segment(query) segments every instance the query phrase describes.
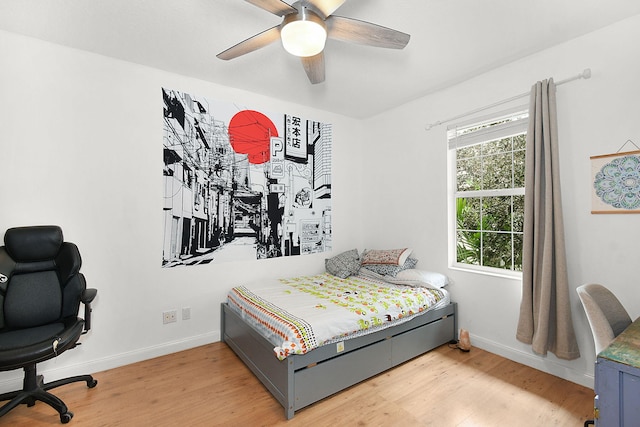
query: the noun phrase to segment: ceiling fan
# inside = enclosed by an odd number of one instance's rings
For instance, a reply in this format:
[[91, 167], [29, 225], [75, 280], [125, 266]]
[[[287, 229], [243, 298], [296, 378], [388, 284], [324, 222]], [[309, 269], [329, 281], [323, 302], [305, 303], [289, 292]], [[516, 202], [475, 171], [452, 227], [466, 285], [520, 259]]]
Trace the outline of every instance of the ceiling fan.
[[219, 53], [217, 57], [224, 60], [229, 60], [251, 52], [266, 46], [281, 38], [285, 50], [300, 58], [305, 71], [312, 84], [322, 83], [325, 79], [324, 46], [327, 38], [377, 47], [403, 49], [409, 41], [411, 35], [375, 24], [350, 18], [332, 15], [347, 0], [300, 0], [290, 5], [280, 0], [246, 0], [246, 1], [271, 13], [283, 17], [282, 23], [255, 35]]

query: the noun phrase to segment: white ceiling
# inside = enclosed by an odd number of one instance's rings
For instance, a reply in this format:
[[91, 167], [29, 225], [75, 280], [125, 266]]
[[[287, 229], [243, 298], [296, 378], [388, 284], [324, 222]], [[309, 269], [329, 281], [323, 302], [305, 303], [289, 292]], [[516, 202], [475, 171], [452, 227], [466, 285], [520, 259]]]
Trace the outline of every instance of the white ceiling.
[[13, 32], [104, 55], [357, 118], [369, 117], [538, 51], [640, 13], [639, 0], [348, 0], [334, 14], [368, 21], [409, 33], [412, 39], [404, 50], [389, 50], [328, 40], [325, 52], [326, 82], [316, 85], [310, 84], [298, 59], [286, 53], [279, 42], [230, 61], [219, 60], [215, 55], [233, 45], [280, 22], [280, 18], [241, 0], [1, 0], [0, 5], [0, 29]]

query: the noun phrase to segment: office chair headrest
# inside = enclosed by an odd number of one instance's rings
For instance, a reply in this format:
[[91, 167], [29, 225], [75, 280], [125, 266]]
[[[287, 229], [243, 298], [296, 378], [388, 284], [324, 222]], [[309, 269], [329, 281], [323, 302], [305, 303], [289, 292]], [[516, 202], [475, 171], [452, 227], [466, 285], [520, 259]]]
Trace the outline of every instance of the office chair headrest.
[[63, 242], [63, 236], [61, 228], [57, 226], [30, 226], [26, 227], [17, 227], [8, 229], [5, 234], [4, 239], [5, 246], [8, 253], [15, 262], [33, 262], [54, 259], [59, 252]]

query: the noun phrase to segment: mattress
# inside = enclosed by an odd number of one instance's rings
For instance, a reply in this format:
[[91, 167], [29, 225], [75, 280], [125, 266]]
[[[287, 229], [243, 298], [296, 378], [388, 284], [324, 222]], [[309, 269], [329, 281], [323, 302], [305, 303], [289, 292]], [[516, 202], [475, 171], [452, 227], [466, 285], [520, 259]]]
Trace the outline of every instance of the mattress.
[[262, 335], [274, 345], [274, 353], [281, 361], [293, 354], [304, 354], [320, 346], [367, 334], [405, 322], [430, 310], [448, 305], [451, 301], [447, 290], [392, 284], [379, 279], [357, 275], [342, 279], [327, 273], [317, 275], [265, 281], [235, 287], [229, 292], [227, 300], [229, 307], [238, 313]]

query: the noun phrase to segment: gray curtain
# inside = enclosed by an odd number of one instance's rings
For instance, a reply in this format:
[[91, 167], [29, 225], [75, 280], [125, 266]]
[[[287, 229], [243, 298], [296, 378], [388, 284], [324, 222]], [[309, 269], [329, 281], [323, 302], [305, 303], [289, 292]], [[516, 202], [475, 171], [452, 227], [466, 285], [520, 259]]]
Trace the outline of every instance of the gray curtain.
[[525, 206], [523, 256], [523, 289], [517, 333], [518, 340], [531, 345], [534, 352], [543, 355], [550, 351], [559, 358], [572, 360], [580, 357], [572, 321], [566, 264], [563, 219], [562, 215], [559, 172], [556, 100], [556, 90], [553, 79], [538, 82], [532, 87], [529, 111], [529, 123], [526, 146], [525, 183]]

